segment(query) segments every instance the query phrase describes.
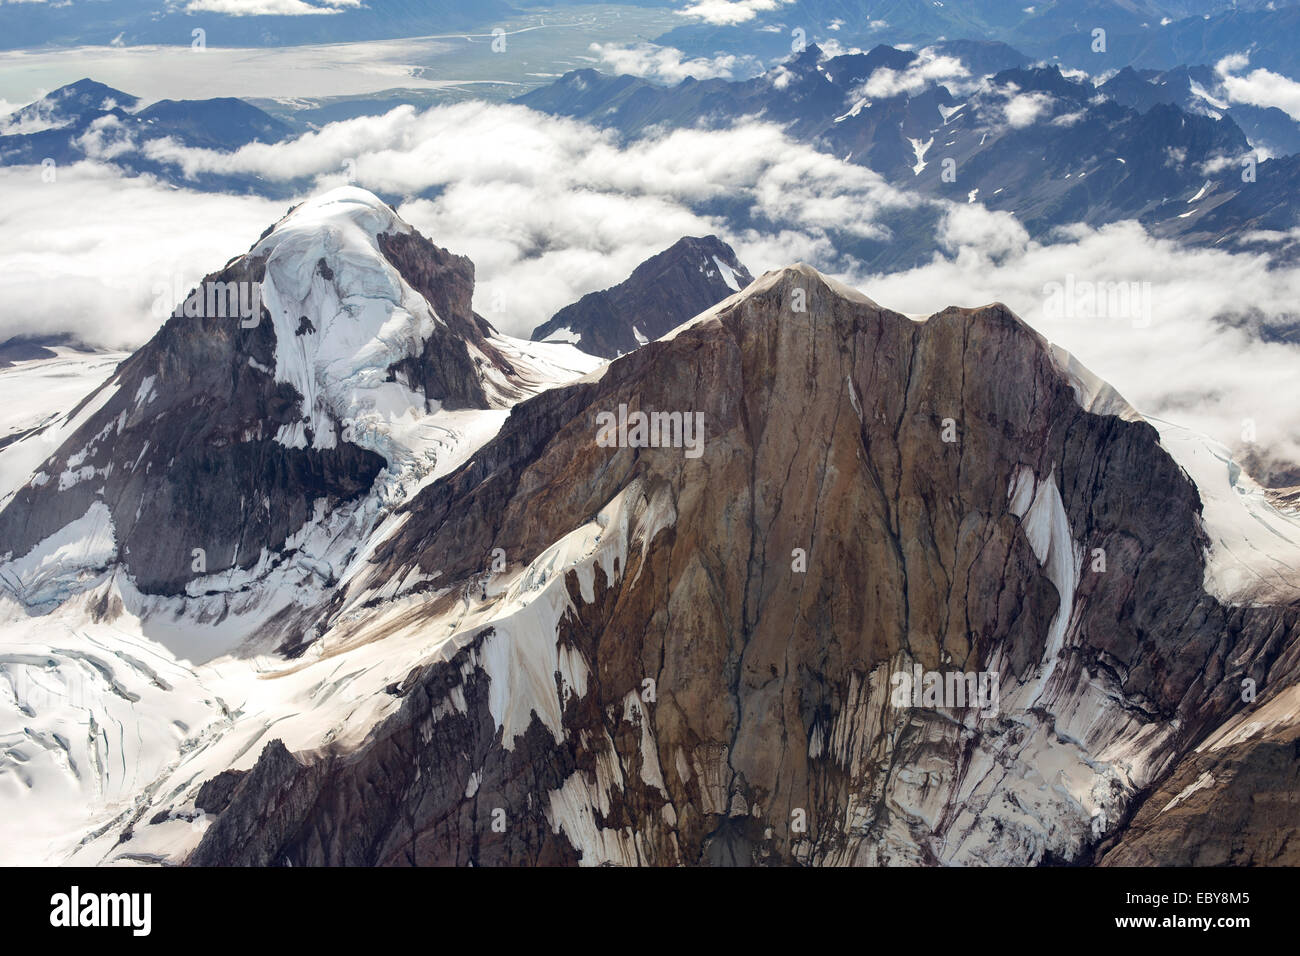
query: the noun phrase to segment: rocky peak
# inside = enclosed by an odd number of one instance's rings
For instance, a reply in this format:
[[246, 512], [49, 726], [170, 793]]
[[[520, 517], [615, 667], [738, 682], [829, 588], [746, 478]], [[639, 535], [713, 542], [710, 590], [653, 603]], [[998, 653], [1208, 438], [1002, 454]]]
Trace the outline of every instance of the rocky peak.
[[639, 265], [627, 279], [612, 288], [590, 294], [561, 310], [532, 333], [533, 341], [572, 341], [583, 351], [608, 359], [631, 351], [744, 288], [753, 280], [730, 246], [714, 235], [700, 238], [686, 237]]
[[[145, 593], [175, 594], [217, 572], [272, 565], [304, 526], [367, 494], [378, 476], [435, 455], [412, 446], [420, 431], [393, 429], [392, 422], [417, 419], [441, 409], [499, 409], [535, 389], [535, 377], [521, 378], [492, 327], [472, 312], [473, 265], [424, 239], [383, 202], [364, 190], [345, 186], [293, 208], [251, 247], [189, 292], [157, 334], [46, 436], [51, 452], [33, 476], [0, 507], [1, 560], [20, 561], [11, 568], [21, 601], [43, 607], [63, 599], [72, 582], [118, 566]], [[77, 535], [108, 530], [107, 546], [85, 554], [52, 579], [39, 571], [56, 534]]]

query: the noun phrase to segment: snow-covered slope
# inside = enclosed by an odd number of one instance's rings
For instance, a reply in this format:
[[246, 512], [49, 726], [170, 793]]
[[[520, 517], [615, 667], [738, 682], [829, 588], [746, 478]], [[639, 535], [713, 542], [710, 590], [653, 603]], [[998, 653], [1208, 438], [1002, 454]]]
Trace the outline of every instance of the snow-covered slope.
[[1241, 469], [1225, 446], [1203, 435], [1161, 419], [1147, 418], [1159, 430], [1162, 444], [1195, 482], [1203, 505], [1203, 523], [1210, 542], [1206, 556], [1205, 589], [1220, 600], [1231, 603], [1289, 603], [1300, 599], [1300, 518], [1274, 508], [1265, 490]]
[[23, 361], [0, 369], [0, 505], [4, 504], [15, 489], [29, 479], [44, 459], [69, 436], [70, 414], [81, 401], [101, 386], [127, 354], [116, 352], [88, 352], [61, 346], [53, 347], [56, 357]]

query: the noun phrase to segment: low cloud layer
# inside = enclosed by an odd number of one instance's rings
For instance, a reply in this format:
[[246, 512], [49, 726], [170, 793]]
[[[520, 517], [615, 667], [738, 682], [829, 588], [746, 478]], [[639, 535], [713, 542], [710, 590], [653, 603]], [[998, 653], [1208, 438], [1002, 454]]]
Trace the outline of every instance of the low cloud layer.
[[1257, 68], [1247, 73], [1242, 73], [1249, 65], [1249, 57], [1245, 54], [1235, 54], [1221, 59], [1215, 67], [1230, 102], [1242, 103], [1259, 107], [1274, 107], [1282, 110], [1296, 120], [1300, 122], [1300, 83], [1285, 76], [1262, 68]]
[[[253, 144], [230, 155], [157, 143], [150, 154], [191, 172], [241, 172], [321, 190], [352, 181], [396, 200], [399, 212], [434, 241], [475, 260], [478, 280], [474, 306], [505, 332], [523, 336], [568, 302], [621, 281], [637, 264], [685, 235], [721, 234], [755, 274], [802, 260], [861, 288], [884, 306], [914, 314], [1001, 300], [1119, 389], [1139, 410], [1199, 429], [1234, 447], [1251, 419], [1261, 446], [1300, 461], [1300, 405], [1278, 399], [1294, 392], [1295, 347], [1262, 342], [1249, 323], [1289, 315], [1300, 300], [1300, 271], [1268, 268], [1262, 256], [1223, 250], [1191, 250], [1151, 238], [1136, 223], [1066, 230], [1051, 243], [1032, 241], [1014, 216], [974, 205], [941, 203], [895, 189], [872, 172], [791, 141], [777, 126], [752, 120], [723, 131], [678, 130], [624, 146], [614, 134], [518, 107], [467, 103], [420, 112], [403, 106], [386, 115], [340, 122], [281, 146]], [[57, 184], [41, 184], [39, 168], [0, 170], [0, 337], [22, 331], [72, 330], [100, 344], [139, 345], [158, 325], [149, 311], [158, 280], [178, 274], [197, 279], [246, 249], [284, 212], [285, 204], [247, 197], [205, 195], [140, 179], [122, 180], [107, 166], [86, 163], [60, 172]], [[843, 236], [888, 240], [891, 215], [927, 206], [939, 212], [934, 261], [907, 271], [877, 276], [843, 255]], [[1053, 306], [1052, 287], [1086, 288], [1088, 284], [1138, 283], [1137, 313], [1101, 315]], [[741, 227], [729, 223], [727, 209], [744, 209], [749, 217]]]
[[590, 48], [593, 56], [605, 73], [636, 76], [662, 83], [675, 84], [689, 77], [701, 80], [716, 78], [735, 79], [748, 78], [762, 71], [762, 62], [756, 57], [725, 54], [710, 58], [689, 58], [677, 48], [647, 43], [624, 45], [613, 43], [593, 43]]
[[246, 250], [268, 224], [284, 213], [286, 204], [254, 198], [203, 194], [161, 186], [146, 178], [125, 179], [113, 168], [88, 162], [56, 169], [52, 182], [40, 167], [0, 167], [0, 341], [14, 335], [70, 332], [89, 343], [112, 347], [137, 347], [161, 325], [152, 308], [165, 287], [186, 289], [233, 256]]
[[317, 189], [352, 181], [382, 194], [408, 198], [400, 204], [402, 214], [437, 241], [476, 260], [482, 285], [477, 307], [504, 331], [524, 336], [560, 308], [590, 291], [620, 282], [635, 265], [685, 235], [732, 232], [723, 216], [699, 210], [740, 202], [757, 224], [749, 236], [731, 236], [765, 250], [780, 242], [770, 262], [832, 257], [834, 234], [884, 240], [890, 235], [878, 220], [887, 212], [931, 203], [889, 186], [879, 175], [792, 141], [776, 125], [751, 121], [723, 131], [677, 130], [621, 147], [613, 133], [514, 106], [466, 103], [419, 112], [404, 105], [385, 115], [341, 122], [281, 145], [253, 144], [233, 153], [191, 149], [169, 140], [147, 144], [149, 158], [174, 164], [191, 176], [203, 173], [254, 174], [271, 181], [314, 180]]

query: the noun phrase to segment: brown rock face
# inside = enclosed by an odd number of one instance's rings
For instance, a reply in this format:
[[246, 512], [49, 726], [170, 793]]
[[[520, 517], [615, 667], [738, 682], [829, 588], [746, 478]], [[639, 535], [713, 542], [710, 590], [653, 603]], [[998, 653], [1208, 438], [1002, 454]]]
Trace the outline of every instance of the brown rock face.
[[[442, 627], [456, 602], [499, 601], [510, 612], [459, 633], [450, 648], [393, 689], [403, 702], [359, 747], [299, 756], [272, 745], [236, 788], [190, 860], [191, 864], [744, 864], [1031, 863], [1087, 859], [1173, 766], [1238, 709], [1242, 677], [1256, 679], [1266, 699], [1296, 675], [1297, 608], [1226, 607], [1206, 594], [1199, 496], [1146, 422], [1087, 411], [1044, 342], [1002, 306], [946, 310], [919, 324], [798, 267], [760, 278], [741, 297], [583, 381], [519, 404], [493, 443], [407, 505], [407, 519], [329, 610], [324, 625], [356, 640], [377, 639], [354, 609], [381, 607], [380, 586], [407, 580], [408, 620]], [[1156, 795], [1105, 861], [1173, 862], [1179, 841], [1233, 860], [1288, 860], [1281, 847], [1234, 849], [1181, 813], [1188, 830], [1149, 836]], [[697, 457], [689, 447], [607, 447], [598, 442], [602, 417], [620, 409], [703, 415], [704, 440]], [[992, 708], [893, 700], [896, 676], [914, 668], [995, 674], [1001, 700]], [[1243, 786], [1272, 772], [1288, 741], [1250, 748], [1235, 767]], [[505, 551], [511, 591], [490, 594], [482, 571], [495, 548]], [[1200, 766], [1192, 759], [1163, 788], [1175, 788]]]
[[1293, 727], [1217, 750], [1191, 753], [1143, 803], [1126, 830], [1117, 839], [1098, 849], [1097, 860], [1103, 866], [1295, 866], [1300, 864], [1300, 731]]

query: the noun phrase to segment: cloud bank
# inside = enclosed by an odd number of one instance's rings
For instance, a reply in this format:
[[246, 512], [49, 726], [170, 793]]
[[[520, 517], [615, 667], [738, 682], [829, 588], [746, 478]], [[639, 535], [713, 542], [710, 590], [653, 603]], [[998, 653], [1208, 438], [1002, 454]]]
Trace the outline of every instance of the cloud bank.
[[[305, 193], [352, 181], [393, 199], [402, 215], [437, 243], [474, 259], [478, 282], [474, 306], [501, 330], [523, 337], [562, 306], [622, 280], [638, 264], [684, 235], [720, 234], [755, 274], [802, 260], [862, 289], [883, 305], [912, 314], [1000, 300], [1115, 386], [1142, 411], [1205, 431], [1229, 446], [1238, 445], [1245, 419], [1254, 421], [1260, 444], [1300, 462], [1300, 403], [1278, 400], [1294, 393], [1295, 346], [1261, 341], [1251, 324], [1292, 316], [1300, 299], [1300, 270], [1270, 267], [1265, 257], [1223, 249], [1189, 249], [1151, 237], [1135, 222], [1064, 230], [1051, 242], [1034, 242], [1011, 214], [917, 197], [889, 185], [875, 173], [792, 141], [775, 125], [752, 120], [718, 132], [686, 128], [622, 145], [613, 133], [514, 106], [465, 103], [418, 112], [407, 105], [382, 116], [348, 120], [278, 145], [253, 144], [231, 154], [189, 149], [172, 142], [153, 143], [149, 154], [189, 172], [243, 172], [302, 186]], [[58, 184], [41, 185], [38, 168], [0, 170], [0, 334], [67, 329], [104, 344], [139, 345], [159, 324], [149, 311], [158, 278], [181, 273], [196, 279], [243, 251], [284, 211], [284, 203], [174, 189], [143, 178], [123, 181], [109, 166], [86, 163], [59, 172]], [[921, 210], [937, 214], [934, 259], [908, 271], [875, 275], [843, 252], [846, 237], [889, 241], [893, 217]], [[1137, 283], [1146, 290], [1143, 317], [1053, 313], [1048, 288], [1064, 283]]]

